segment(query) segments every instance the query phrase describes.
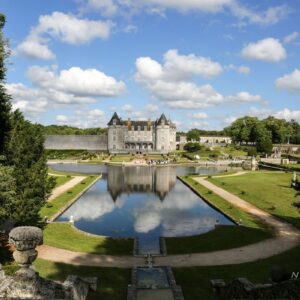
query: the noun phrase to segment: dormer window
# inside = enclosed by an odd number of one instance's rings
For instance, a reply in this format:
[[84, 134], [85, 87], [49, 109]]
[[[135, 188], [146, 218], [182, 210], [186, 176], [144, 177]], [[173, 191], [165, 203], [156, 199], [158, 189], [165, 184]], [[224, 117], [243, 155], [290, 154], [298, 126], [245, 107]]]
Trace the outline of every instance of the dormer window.
[[116, 119], [113, 119], [113, 125], [116, 125], [117, 121]]

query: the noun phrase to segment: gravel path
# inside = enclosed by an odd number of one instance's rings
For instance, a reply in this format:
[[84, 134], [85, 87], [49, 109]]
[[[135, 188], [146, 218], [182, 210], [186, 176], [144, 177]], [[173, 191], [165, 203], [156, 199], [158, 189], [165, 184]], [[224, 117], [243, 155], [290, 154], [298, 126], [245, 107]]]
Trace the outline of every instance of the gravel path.
[[[165, 257], [156, 257], [154, 261], [154, 265], [167, 265], [173, 267], [211, 266], [217, 265], [240, 264], [270, 257], [288, 250], [300, 244], [300, 230], [289, 224], [272, 216], [268, 213], [259, 209], [253, 205], [215, 185], [200, 177], [193, 178], [204, 186], [234, 205], [256, 216], [265, 222], [273, 228], [275, 233], [275, 237], [255, 244], [228, 250], [217, 251], [206, 253], [200, 253], [181, 255], [169, 255]], [[45, 245], [38, 248], [40, 258], [56, 262], [79, 265], [94, 266], [111, 267], [128, 268], [145, 264], [144, 258], [129, 256], [118, 256], [96, 255], [69, 251], [55, 248]]]
[[54, 189], [53, 190], [50, 197], [49, 197], [48, 201], [52, 201], [53, 200], [57, 197], [64, 193], [75, 186], [86, 178], [85, 176], [73, 176], [71, 180], [70, 180], [64, 184]]

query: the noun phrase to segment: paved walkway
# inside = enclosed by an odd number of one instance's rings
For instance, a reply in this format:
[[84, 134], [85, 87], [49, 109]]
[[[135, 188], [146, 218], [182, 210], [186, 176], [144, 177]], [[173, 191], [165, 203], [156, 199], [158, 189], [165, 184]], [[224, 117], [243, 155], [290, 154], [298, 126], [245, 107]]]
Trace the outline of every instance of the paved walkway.
[[52, 201], [53, 200], [57, 197], [64, 193], [75, 186], [86, 178], [85, 176], [73, 176], [71, 180], [70, 180], [64, 184], [52, 190], [51, 196], [48, 199], [48, 201]]
[[[285, 222], [274, 217], [268, 213], [259, 209], [253, 205], [215, 185], [209, 182], [202, 177], [193, 178], [204, 186], [234, 205], [256, 216], [271, 226], [274, 230], [276, 237], [254, 244], [242, 247], [227, 250], [217, 251], [206, 253], [201, 253], [181, 255], [169, 255], [165, 257], [155, 257], [154, 265], [168, 265], [172, 267], [210, 266], [233, 264], [237, 264], [249, 262], [270, 257], [283, 252], [292, 248], [300, 243], [300, 231], [293, 226]], [[129, 256], [118, 256], [96, 255], [74, 252], [55, 248], [44, 245], [38, 248], [40, 258], [52, 261], [78, 265], [127, 268], [144, 265], [144, 258]]]

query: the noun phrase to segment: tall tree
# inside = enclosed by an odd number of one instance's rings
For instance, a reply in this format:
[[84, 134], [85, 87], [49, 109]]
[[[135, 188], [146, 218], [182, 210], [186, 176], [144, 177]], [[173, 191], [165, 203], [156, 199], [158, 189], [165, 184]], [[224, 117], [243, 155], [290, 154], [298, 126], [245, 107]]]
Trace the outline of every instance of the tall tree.
[[11, 219], [15, 218], [13, 217], [15, 210], [17, 206], [16, 187], [16, 182], [13, 176], [13, 168], [6, 166], [0, 165], [0, 224], [1, 224], [7, 219]]
[[5, 24], [5, 16], [0, 13], [0, 155], [2, 155], [4, 151], [4, 146], [7, 139], [10, 128], [10, 110], [11, 112], [10, 96], [6, 92], [5, 85], [5, 76], [6, 70], [5, 65], [5, 61], [8, 55], [7, 44], [3, 36], [3, 28]]
[[18, 200], [18, 204], [14, 212], [14, 219], [18, 221], [20, 224], [31, 225], [36, 225], [39, 221], [39, 211], [45, 204], [47, 198], [53, 186], [53, 181], [48, 180], [48, 170], [46, 162], [46, 157], [44, 149], [44, 136], [41, 127], [33, 124], [25, 120], [19, 111], [15, 111], [12, 115], [12, 128], [9, 141], [7, 147], [7, 161], [9, 165], [13, 166], [13, 170], [12, 174], [16, 182], [16, 196]]
[[187, 133], [187, 139], [190, 141], [194, 140], [195, 141], [199, 141], [200, 137], [200, 134], [198, 129], [195, 128], [190, 130]]

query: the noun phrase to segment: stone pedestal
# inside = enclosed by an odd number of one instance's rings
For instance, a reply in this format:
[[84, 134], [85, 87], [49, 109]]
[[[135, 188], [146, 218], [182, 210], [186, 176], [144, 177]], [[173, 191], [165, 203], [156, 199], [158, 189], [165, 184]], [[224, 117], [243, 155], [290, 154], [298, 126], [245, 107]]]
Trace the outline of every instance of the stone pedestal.
[[74, 300], [85, 300], [90, 289], [95, 291], [97, 286], [97, 278], [93, 277], [89, 278], [83, 278], [76, 276], [68, 276], [67, 280], [63, 283], [53, 281], [41, 278], [31, 265], [34, 260], [36, 259], [38, 254], [35, 248], [43, 243], [43, 235], [41, 229], [34, 227], [25, 226], [14, 228], [9, 235], [9, 242], [15, 246], [16, 250], [13, 254], [14, 259], [21, 268], [12, 276], [5, 276], [0, 264], [0, 299], [28, 299], [61, 300], [65, 299]]

